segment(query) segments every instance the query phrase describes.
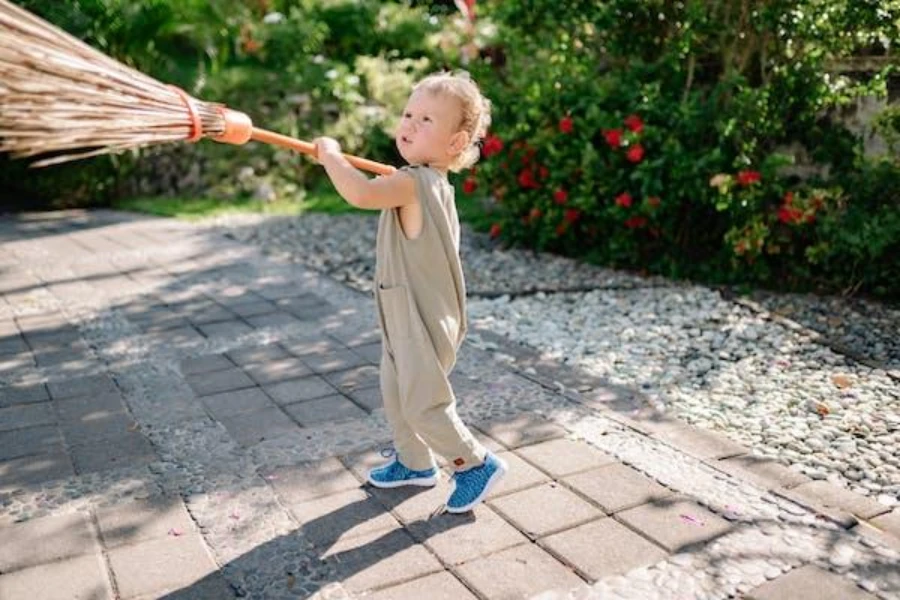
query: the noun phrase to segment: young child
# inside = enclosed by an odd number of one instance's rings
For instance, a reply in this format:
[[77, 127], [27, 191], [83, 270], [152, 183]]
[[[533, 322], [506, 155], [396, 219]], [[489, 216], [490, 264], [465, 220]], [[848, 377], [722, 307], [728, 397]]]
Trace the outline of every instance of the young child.
[[448, 378], [466, 331], [465, 288], [459, 253], [459, 225], [453, 189], [447, 178], [448, 170], [455, 172], [473, 165], [480, 155], [478, 144], [490, 125], [490, 104], [467, 75], [442, 73], [428, 76], [413, 87], [394, 138], [400, 153], [409, 165], [388, 176], [370, 179], [346, 162], [336, 141], [327, 137], [315, 140], [319, 159], [341, 197], [356, 207], [381, 210], [376, 247], [376, 306], [382, 334], [381, 387], [386, 415], [391, 427], [396, 452], [392, 462], [370, 470], [367, 481], [377, 487], [434, 486], [439, 476], [432, 451], [444, 456], [455, 470], [452, 491], [446, 503], [447, 512], [460, 513], [472, 510], [507, 471], [507, 465], [478, 442], [457, 415], [455, 397]]

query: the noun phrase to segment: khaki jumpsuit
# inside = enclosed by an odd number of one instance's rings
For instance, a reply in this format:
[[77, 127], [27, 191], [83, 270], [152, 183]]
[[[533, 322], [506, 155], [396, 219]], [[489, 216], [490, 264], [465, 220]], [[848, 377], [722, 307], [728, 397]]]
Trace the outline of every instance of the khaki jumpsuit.
[[403, 168], [415, 181], [417, 198], [421, 205], [423, 222], [420, 236], [408, 240], [402, 230], [398, 208], [383, 210], [379, 222], [376, 252], [376, 301], [383, 342], [380, 374], [381, 388], [386, 416], [392, 429], [395, 449], [402, 465], [414, 470], [425, 470], [434, 466], [433, 451], [445, 457], [458, 471], [481, 465], [486, 451], [457, 416], [455, 397], [448, 377], [456, 361], [456, 355], [466, 332], [465, 287], [459, 254], [459, 225], [453, 190], [445, 175], [429, 167], [419, 166]]

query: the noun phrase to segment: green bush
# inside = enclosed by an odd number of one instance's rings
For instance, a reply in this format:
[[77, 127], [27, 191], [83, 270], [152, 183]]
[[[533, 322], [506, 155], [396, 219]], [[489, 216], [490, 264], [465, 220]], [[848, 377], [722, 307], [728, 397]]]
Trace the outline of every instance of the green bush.
[[[491, 196], [496, 221], [491, 233], [511, 242], [587, 257], [600, 263], [720, 283], [754, 282], [799, 289], [854, 289], [885, 296], [900, 296], [894, 257], [898, 239], [896, 194], [859, 183], [878, 173], [881, 182], [896, 178], [900, 168], [895, 155], [875, 164], [862, 158], [862, 141], [831, 117], [864, 94], [885, 95], [887, 71], [865, 78], [841, 77], [828, 69], [837, 59], [899, 41], [900, 2], [860, 3], [814, 0], [799, 3], [691, 0], [681, 3], [627, 0], [565, 3], [533, 0], [488, 4], [497, 34], [486, 43], [477, 71], [496, 107], [494, 140], [484, 146], [486, 158], [464, 187]], [[787, 148], [802, 146], [830, 175], [797, 178]]]

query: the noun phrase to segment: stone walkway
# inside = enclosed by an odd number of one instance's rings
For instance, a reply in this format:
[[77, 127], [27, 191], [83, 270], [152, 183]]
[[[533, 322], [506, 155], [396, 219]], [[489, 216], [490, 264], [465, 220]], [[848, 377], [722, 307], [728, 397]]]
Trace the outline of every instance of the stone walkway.
[[900, 511], [748, 455], [746, 449], [708, 432], [657, 417], [638, 391], [617, 388], [476, 330], [464, 348], [454, 378], [462, 416], [513, 468], [503, 485], [472, 515], [430, 517], [449, 491], [446, 476], [434, 491], [381, 491], [362, 486], [363, 474], [390, 441], [377, 387], [378, 338], [369, 298], [313, 272], [262, 254], [254, 247], [175, 221], [99, 211], [0, 218], [0, 569], [0, 599], [372, 598], [377, 599], [633, 598], [642, 600], [739, 598], [798, 600], [900, 598]]

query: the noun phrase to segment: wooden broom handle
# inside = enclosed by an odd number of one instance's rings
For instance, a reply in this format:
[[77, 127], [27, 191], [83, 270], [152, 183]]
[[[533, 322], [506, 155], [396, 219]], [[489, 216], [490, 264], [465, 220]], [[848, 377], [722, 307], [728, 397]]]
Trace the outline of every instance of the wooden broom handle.
[[[270, 131], [254, 127], [251, 134], [251, 139], [257, 141], [290, 149], [315, 157], [317, 153], [315, 144], [286, 136]], [[379, 175], [391, 175], [396, 169], [392, 166], [348, 154], [343, 154], [350, 164], [359, 169]]]

